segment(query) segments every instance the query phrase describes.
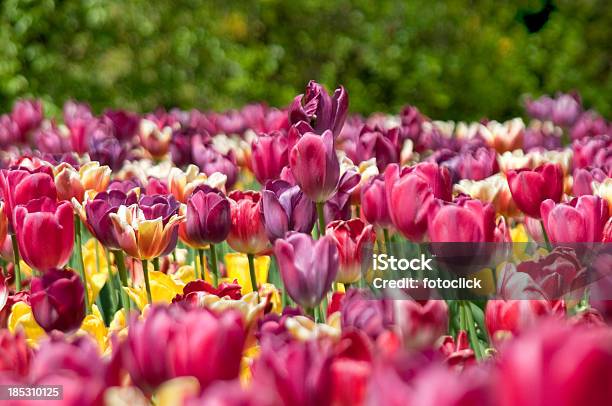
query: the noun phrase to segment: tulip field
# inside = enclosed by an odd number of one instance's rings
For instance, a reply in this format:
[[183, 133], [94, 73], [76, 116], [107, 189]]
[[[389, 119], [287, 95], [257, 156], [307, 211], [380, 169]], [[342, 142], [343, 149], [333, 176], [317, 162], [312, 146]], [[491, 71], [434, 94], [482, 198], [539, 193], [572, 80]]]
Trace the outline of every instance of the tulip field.
[[[18, 100], [0, 119], [0, 403], [82, 405], [313, 405], [607, 405], [612, 393], [612, 123], [584, 104], [577, 92], [522, 100], [525, 116], [501, 122], [488, 118], [472, 123], [435, 120], [409, 104], [400, 111], [361, 116], [351, 113], [348, 92], [341, 86], [331, 92], [312, 80], [290, 105], [279, 109], [256, 103], [226, 112], [171, 109], [142, 114], [113, 108], [96, 115], [85, 102], [67, 101], [60, 116], [45, 114], [41, 100]], [[372, 267], [372, 255], [402, 256], [417, 269], [414, 287], [391, 290], [371, 288], [385, 274]], [[423, 278], [435, 279], [427, 268], [433, 259], [462, 278], [476, 278], [480, 287], [455, 296], [432, 289]]]

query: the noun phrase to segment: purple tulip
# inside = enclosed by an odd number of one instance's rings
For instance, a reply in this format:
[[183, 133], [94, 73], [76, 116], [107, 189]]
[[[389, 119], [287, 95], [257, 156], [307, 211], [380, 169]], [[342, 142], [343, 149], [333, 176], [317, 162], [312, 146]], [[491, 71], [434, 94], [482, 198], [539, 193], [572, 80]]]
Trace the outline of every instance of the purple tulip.
[[577, 94], [559, 94], [557, 97], [552, 107], [551, 116], [553, 123], [562, 127], [569, 127], [573, 125], [579, 117], [582, 112], [581, 100]]
[[612, 175], [612, 173], [607, 174], [599, 168], [592, 168], [586, 167], [584, 168], [578, 168], [574, 170], [573, 177], [573, 189], [572, 189], [574, 196], [578, 197], [584, 195], [589, 195], [593, 194], [592, 183], [593, 181], [602, 182], [609, 176], [607, 175]]
[[382, 300], [376, 299], [367, 291], [355, 289], [350, 289], [342, 301], [340, 307], [342, 317], [341, 321], [343, 330], [353, 328], [357, 329], [363, 332], [373, 339], [375, 339], [392, 324], [393, 318], [392, 308], [389, 303]]
[[113, 224], [110, 218], [110, 213], [116, 213], [120, 205], [128, 206], [137, 203], [137, 198], [136, 193], [132, 192], [125, 193], [120, 190], [111, 190], [98, 193], [92, 201], [88, 202], [85, 206], [85, 210], [88, 228], [97, 239], [107, 248], [113, 250], [117, 250], [121, 249], [113, 231]]
[[423, 152], [426, 148], [421, 138], [423, 131], [423, 123], [426, 122], [427, 118], [421, 114], [418, 108], [408, 105], [401, 110], [400, 115], [401, 124], [400, 131], [400, 140], [399, 145], [403, 145], [404, 141], [408, 139], [412, 140], [415, 152]]
[[321, 85], [311, 80], [307, 85], [305, 94], [297, 95], [289, 108], [289, 121], [291, 125], [303, 121], [311, 125], [313, 133], [322, 134], [329, 129], [336, 138], [340, 134], [348, 113], [348, 94], [342, 86], [336, 89], [334, 93], [331, 97]]
[[215, 150], [212, 146], [204, 144], [202, 141], [201, 136], [196, 136], [192, 138], [192, 153], [194, 158], [194, 162], [200, 169], [204, 173], [209, 176], [216, 172], [224, 173], [227, 177], [226, 186], [227, 190], [231, 189], [237, 180], [238, 176], [238, 168], [232, 150], [226, 155], [224, 155]]
[[42, 277], [32, 279], [30, 301], [34, 317], [37, 323], [46, 331], [58, 330], [64, 332], [70, 332], [78, 329], [85, 316], [84, 298], [85, 292], [83, 284], [79, 276], [73, 271], [66, 269], [52, 269], [44, 272]]
[[263, 185], [270, 180], [275, 180], [279, 178], [282, 168], [288, 164], [288, 143], [287, 136], [279, 131], [268, 134], [263, 134], [255, 139], [252, 145], [251, 163], [251, 167], [259, 183]]
[[210, 243], [216, 244], [225, 240], [229, 233], [231, 224], [230, 205], [229, 201], [225, 195], [219, 190], [204, 185], [197, 188], [187, 201], [187, 207], [186, 222], [184, 222], [186, 242], [195, 247], [202, 247]]
[[37, 128], [41, 123], [44, 117], [43, 112], [43, 107], [41, 101], [37, 100], [18, 100], [14, 105], [11, 115], [12, 119], [16, 124], [19, 130], [20, 136], [20, 140], [23, 142], [27, 141], [26, 137], [29, 132]]
[[539, 98], [535, 100], [528, 96], [525, 100], [525, 108], [529, 116], [536, 119], [541, 120], [549, 120], [552, 112], [554, 101], [549, 95], [544, 95]]
[[329, 131], [325, 131], [322, 136], [312, 133], [308, 133], [304, 134], [290, 152], [289, 163], [291, 169], [294, 177], [297, 183], [305, 194], [312, 200], [316, 202], [322, 202], [327, 200], [336, 190], [338, 185], [340, 174], [340, 165], [334, 147], [333, 134]]
[[324, 207], [324, 216], [326, 224], [336, 220], [346, 220], [350, 219], [351, 213], [351, 200], [352, 194], [360, 182], [361, 176], [360, 174], [353, 170], [347, 170], [340, 178], [337, 189], [335, 194], [326, 201]]
[[364, 125], [359, 136], [359, 148], [361, 151], [358, 155], [365, 160], [376, 157], [376, 164], [380, 172], [383, 172], [390, 163], [399, 163], [399, 150], [398, 146], [399, 138], [399, 128], [395, 128], [388, 130], [384, 130], [378, 127], [372, 128]]
[[578, 139], [573, 142], [572, 147], [574, 153], [573, 158], [573, 164], [574, 168], [597, 167], [605, 171], [612, 167], [612, 135], [600, 135], [595, 137]]
[[20, 134], [19, 128], [16, 122], [8, 114], [0, 115], [0, 146], [4, 148], [8, 146], [17, 142], [19, 138]]
[[585, 138], [590, 138], [605, 134], [610, 135], [612, 134], [612, 124], [610, 124], [602, 117], [592, 111], [585, 111], [578, 119], [571, 129], [570, 134], [572, 140], [577, 140]]
[[109, 119], [112, 123], [114, 130], [114, 134], [119, 141], [128, 142], [132, 140], [137, 133], [140, 121], [140, 117], [136, 114], [125, 110], [115, 110], [109, 109], [104, 112], [103, 116]]
[[290, 232], [285, 239], [276, 239], [274, 250], [279, 266], [280, 272], [288, 294], [295, 302], [308, 309], [313, 308], [318, 305], [329, 290], [337, 274], [339, 264], [337, 247], [332, 238], [326, 235], [315, 242], [309, 235], [295, 232]]
[[266, 232], [271, 242], [284, 237], [288, 231], [295, 231], [303, 233], [310, 233], [316, 219], [316, 213], [315, 206], [311, 200], [300, 190], [298, 186], [294, 186], [282, 180], [276, 180], [267, 182], [263, 191], [263, 201], [262, 208]]

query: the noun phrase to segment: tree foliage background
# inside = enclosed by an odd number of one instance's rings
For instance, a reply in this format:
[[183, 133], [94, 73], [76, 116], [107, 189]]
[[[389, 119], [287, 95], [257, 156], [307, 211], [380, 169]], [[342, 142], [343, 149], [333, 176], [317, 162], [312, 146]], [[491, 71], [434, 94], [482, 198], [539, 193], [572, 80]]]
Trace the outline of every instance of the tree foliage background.
[[525, 0], [510, 2], [487, 0], [413, 1], [367, 0], [259, 0], [1, 0], [0, 5], [0, 111], [8, 111], [16, 98], [29, 96], [44, 97], [51, 112], [69, 98], [88, 101], [96, 111], [109, 107], [125, 107], [144, 112], [159, 106], [224, 110], [262, 99], [272, 105], [285, 106], [295, 94], [300, 93], [309, 79], [315, 79], [331, 87], [343, 83], [350, 93], [352, 111], [367, 113], [375, 111], [396, 112], [404, 103], [414, 104], [431, 117], [452, 119], [505, 118], [521, 113], [519, 98], [526, 93], [537, 95], [575, 89], [581, 93], [586, 104], [608, 117], [612, 107], [611, 53], [612, 8], [606, 0]]

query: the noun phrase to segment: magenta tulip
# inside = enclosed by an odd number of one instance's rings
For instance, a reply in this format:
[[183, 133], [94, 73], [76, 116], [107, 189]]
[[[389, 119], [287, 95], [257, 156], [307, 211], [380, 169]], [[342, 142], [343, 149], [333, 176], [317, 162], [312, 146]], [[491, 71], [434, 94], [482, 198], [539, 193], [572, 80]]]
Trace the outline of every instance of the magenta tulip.
[[194, 247], [201, 248], [210, 243], [216, 244], [225, 240], [229, 234], [231, 225], [230, 203], [226, 196], [219, 190], [204, 185], [197, 188], [188, 200], [187, 205], [186, 221], [179, 227], [185, 227], [185, 242]]
[[346, 221], [334, 221], [328, 224], [326, 228], [326, 235], [331, 236], [336, 244], [338, 250], [339, 260], [339, 270], [336, 279], [337, 282], [346, 283], [353, 283], [360, 279], [362, 269], [364, 253], [367, 248], [371, 249], [376, 239], [376, 236], [371, 225], [367, 225], [361, 219], [357, 218]]
[[41, 271], [62, 267], [69, 261], [74, 245], [74, 218], [72, 206], [69, 202], [58, 203], [47, 197], [30, 201], [25, 205], [16, 206], [14, 217], [14, 224], [20, 251], [24, 261], [31, 267]]
[[541, 205], [541, 215], [546, 232], [551, 242], [556, 243], [568, 243], [601, 242], [603, 237], [603, 231], [606, 223], [609, 217], [608, 205], [607, 201], [598, 196], [587, 195], [572, 199], [569, 203], [561, 203], [555, 204], [554, 200], [545, 200]]
[[229, 194], [230, 203], [231, 223], [230, 232], [227, 239], [228, 244], [235, 250], [243, 253], [252, 254], [260, 254], [270, 247], [264, 224], [263, 217], [261, 211], [261, 195], [259, 192], [249, 191], [244, 192], [236, 190]]
[[268, 135], [263, 134], [257, 137], [252, 144], [251, 163], [251, 168], [258, 182], [263, 185], [269, 180], [275, 180], [279, 178], [282, 168], [288, 164], [288, 142], [285, 134], [278, 132], [274, 132]]
[[280, 180], [267, 182], [263, 191], [262, 209], [264, 220], [264, 225], [268, 236], [271, 242], [284, 237], [288, 231], [296, 231], [304, 233], [310, 233], [316, 219], [316, 212], [314, 203], [300, 190], [298, 186], [293, 186], [287, 182]]
[[307, 85], [305, 94], [297, 95], [289, 108], [289, 121], [292, 125], [302, 121], [312, 126], [314, 132], [318, 134], [322, 134], [329, 129], [336, 138], [340, 134], [348, 113], [348, 94], [342, 86], [336, 89], [334, 93], [331, 97], [321, 85], [311, 80]]
[[507, 172], [507, 180], [513, 199], [520, 210], [524, 213], [531, 217], [540, 219], [540, 206], [543, 201], [547, 199], [551, 199], [555, 202], [560, 202], [563, 191], [563, 171], [559, 164], [546, 163], [532, 170], [528, 169], [511, 170]]
[[375, 226], [382, 228], [389, 228], [392, 224], [386, 197], [385, 188], [384, 175], [377, 175], [368, 180], [361, 190], [361, 207], [363, 215], [367, 222]]
[[44, 117], [43, 112], [43, 106], [40, 100], [19, 100], [14, 104], [11, 116], [13, 120], [17, 125], [20, 133], [20, 137], [22, 141], [27, 141], [27, 134], [38, 127], [41, 123]]
[[334, 147], [333, 134], [329, 131], [325, 131], [322, 136], [312, 133], [307, 133], [302, 136], [290, 152], [289, 161], [290, 168], [297, 183], [305, 194], [312, 200], [318, 203], [326, 201], [336, 190], [340, 176], [340, 165]]
[[432, 163], [423, 163], [410, 167], [401, 168], [394, 164], [390, 165], [385, 172], [385, 189], [389, 213], [394, 226], [407, 238], [413, 241], [420, 241], [427, 230], [427, 219], [430, 206], [435, 198], [450, 200], [452, 194], [450, 174], [447, 169]]
[[611, 172], [607, 174], [600, 168], [578, 168], [573, 171], [573, 180], [572, 191], [575, 197], [593, 194], [592, 182], [594, 181], [602, 183], [609, 175], [612, 175], [612, 166], [610, 169]]
[[479, 242], [493, 242], [494, 240], [496, 226], [495, 219], [495, 211], [493, 207], [490, 203], [484, 203], [480, 200], [463, 198], [459, 199], [452, 203], [439, 200], [430, 205], [428, 228], [429, 237], [431, 242], [441, 243], [452, 242], [472, 243]]
[[70, 332], [78, 329], [85, 316], [85, 292], [83, 284], [79, 276], [70, 269], [51, 269], [45, 271], [42, 277], [34, 278], [31, 283], [31, 289], [30, 302], [35, 320], [47, 332], [54, 330], [65, 332]]
[[318, 305], [331, 287], [338, 271], [338, 252], [332, 237], [324, 236], [315, 242], [309, 235], [295, 232], [291, 232], [283, 239], [276, 240], [274, 250], [278, 262], [281, 275], [289, 296], [304, 308], [311, 309]]

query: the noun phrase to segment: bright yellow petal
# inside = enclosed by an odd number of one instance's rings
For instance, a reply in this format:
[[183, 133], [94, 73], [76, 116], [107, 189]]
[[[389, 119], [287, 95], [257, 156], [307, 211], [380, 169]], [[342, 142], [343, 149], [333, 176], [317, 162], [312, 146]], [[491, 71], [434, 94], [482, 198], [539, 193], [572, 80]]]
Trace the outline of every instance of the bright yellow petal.
[[138, 226], [138, 233], [137, 242], [140, 255], [140, 259], [152, 259], [158, 257], [161, 253], [164, 247], [161, 246], [163, 235], [163, 228], [162, 217], [152, 220], [145, 220], [140, 222]]
[[199, 381], [193, 377], [180, 377], [165, 382], [158, 388], [153, 397], [153, 404], [160, 406], [180, 406], [184, 404], [185, 399], [198, 395], [200, 391]]
[[[242, 288], [242, 294], [245, 295], [252, 292], [248, 261], [247, 255], [242, 253], [229, 253], [225, 255], [225, 262], [227, 273], [227, 278], [231, 281], [237, 279]], [[255, 272], [258, 284], [262, 284], [267, 282], [270, 260], [270, 256], [260, 256], [255, 258]]]
[[87, 315], [83, 321], [80, 329], [76, 334], [89, 334], [96, 342], [100, 351], [100, 355], [106, 353], [108, 346], [108, 331], [105, 325], [101, 314], [95, 303], [92, 307], [92, 314]]
[[14, 334], [19, 329], [23, 330], [27, 341], [30, 346], [37, 346], [37, 342], [46, 335], [45, 331], [36, 323], [30, 306], [23, 302], [17, 302], [12, 306], [8, 321], [8, 328], [10, 332]]
[[197, 279], [195, 274], [195, 270], [193, 266], [189, 265], [182, 265], [173, 275], [172, 273], [172, 278], [179, 283], [186, 284]]

